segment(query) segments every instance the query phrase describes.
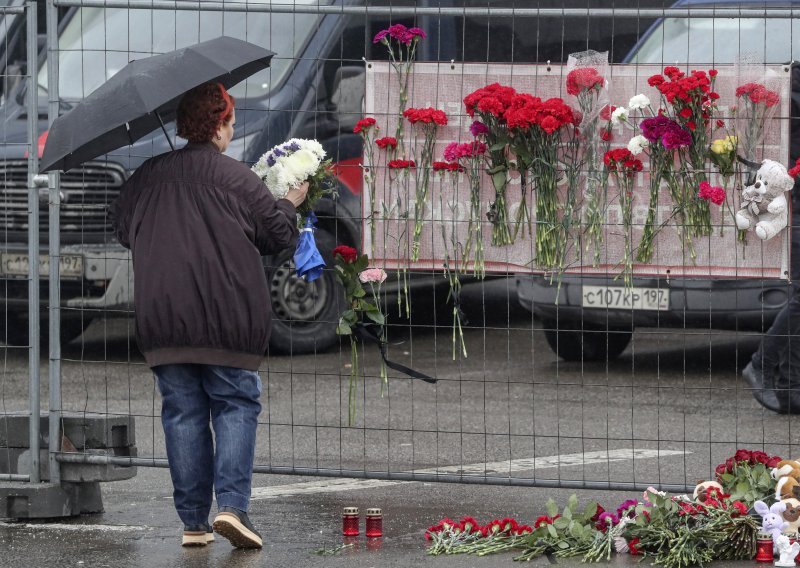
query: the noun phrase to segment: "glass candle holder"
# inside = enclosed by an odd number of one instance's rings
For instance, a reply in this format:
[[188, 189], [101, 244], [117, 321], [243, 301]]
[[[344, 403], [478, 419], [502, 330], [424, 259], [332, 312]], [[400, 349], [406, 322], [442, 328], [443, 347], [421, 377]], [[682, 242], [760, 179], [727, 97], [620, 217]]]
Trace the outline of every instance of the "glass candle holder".
[[366, 510], [366, 536], [369, 538], [376, 538], [382, 536], [382, 512], [380, 508], [371, 508]]
[[342, 532], [344, 536], [359, 536], [359, 509], [356, 507], [344, 507], [342, 515]]
[[758, 562], [767, 562], [772, 563], [774, 558], [773, 549], [773, 542], [771, 537], [764, 537], [763, 535], [759, 535], [757, 539], [757, 554], [755, 560]]

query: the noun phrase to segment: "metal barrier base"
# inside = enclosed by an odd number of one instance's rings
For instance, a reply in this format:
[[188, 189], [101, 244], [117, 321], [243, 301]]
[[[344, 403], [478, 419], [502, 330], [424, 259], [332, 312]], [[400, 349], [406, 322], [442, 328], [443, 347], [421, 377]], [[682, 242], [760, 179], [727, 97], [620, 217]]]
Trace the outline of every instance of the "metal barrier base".
[[65, 482], [60, 484], [44, 483], [0, 483], [0, 518], [17, 520], [26, 519], [57, 518], [104, 512], [99, 482], [83, 483], [71, 483]]

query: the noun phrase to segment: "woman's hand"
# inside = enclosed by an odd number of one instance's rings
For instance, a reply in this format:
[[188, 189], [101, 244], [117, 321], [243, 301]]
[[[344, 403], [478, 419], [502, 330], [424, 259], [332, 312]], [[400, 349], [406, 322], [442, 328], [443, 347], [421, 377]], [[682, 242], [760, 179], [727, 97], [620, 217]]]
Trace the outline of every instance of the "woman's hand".
[[298, 207], [306, 198], [310, 182], [306, 181], [301, 184], [293, 187], [289, 189], [285, 198], [291, 202], [292, 202], [295, 207]]

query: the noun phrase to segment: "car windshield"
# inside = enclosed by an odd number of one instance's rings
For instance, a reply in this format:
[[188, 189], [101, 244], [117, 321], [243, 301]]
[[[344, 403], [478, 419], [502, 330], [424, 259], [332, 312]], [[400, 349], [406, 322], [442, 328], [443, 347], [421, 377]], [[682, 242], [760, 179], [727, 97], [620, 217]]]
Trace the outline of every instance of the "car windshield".
[[666, 18], [643, 43], [630, 60], [636, 63], [682, 64], [723, 64], [734, 63], [738, 54], [750, 54], [758, 61], [770, 64], [788, 63], [793, 60], [800, 60], [800, 19], [758, 18]]
[[[70, 101], [84, 98], [116, 73], [130, 61], [173, 50], [225, 35], [252, 42], [275, 52], [271, 67], [254, 75], [231, 89], [231, 93], [238, 98], [257, 98], [265, 95], [282, 80], [317, 24], [320, 15], [258, 12], [231, 12], [184, 10], [118, 9], [84, 7], [75, 12], [61, 34], [59, 41], [59, 94], [61, 98]], [[39, 82], [43, 95], [47, 84], [47, 67], [45, 63], [39, 72]], [[319, 4], [318, 0], [292, 0], [297, 4]], [[270, 4], [274, 0], [249, 0], [249, 4]]]

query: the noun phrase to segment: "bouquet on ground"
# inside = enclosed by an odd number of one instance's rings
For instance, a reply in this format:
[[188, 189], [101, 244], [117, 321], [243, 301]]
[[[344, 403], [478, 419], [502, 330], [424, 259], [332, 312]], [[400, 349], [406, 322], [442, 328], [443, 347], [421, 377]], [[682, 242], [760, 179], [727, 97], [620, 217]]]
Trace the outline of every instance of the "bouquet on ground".
[[762, 500], [775, 493], [776, 480], [771, 477], [770, 472], [783, 458], [776, 456], [771, 456], [762, 451], [751, 451], [740, 448], [734, 455], [716, 467], [715, 471], [717, 480], [722, 486], [725, 493], [730, 493], [732, 499], [742, 501], [751, 507], [757, 500]]
[[[385, 318], [380, 308], [380, 289], [387, 276], [386, 272], [379, 268], [369, 268], [369, 260], [366, 254], [359, 255], [355, 248], [342, 245], [333, 250], [336, 274], [343, 286], [346, 302], [346, 310], [341, 314], [336, 330], [337, 334], [349, 336], [351, 345], [351, 365], [348, 396], [349, 406], [349, 425], [353, 425], [356, 417], [357, 385], [359, 373], [358, 350], [358, 340], [368, 336], [384, 345], [386, 340], [385, 329]], [[381, 360], [380, 375], [384, 385], [388, 382], [385, 363]]]
[[312, 212], [316, 204], [324, 195], [336, 195], [335, 177], [331, 168], [331, 161], [326, 159], [326, 154], [320, 143], [315, 140], [295, 139], [276, 146], [260, 157], [252, 169], [263, 181], [268, 189], [276, 199], [285, 198], [291, 188], [308, 181], [309, 187], [305, 201], [297, 209], [299, 226], [301, 231], [295, 256], [295, 263], [298, 276], [306, 278], [310, 281], [319, 277], [325, 264], [317, 248], [313, 233], [316, 219]]

